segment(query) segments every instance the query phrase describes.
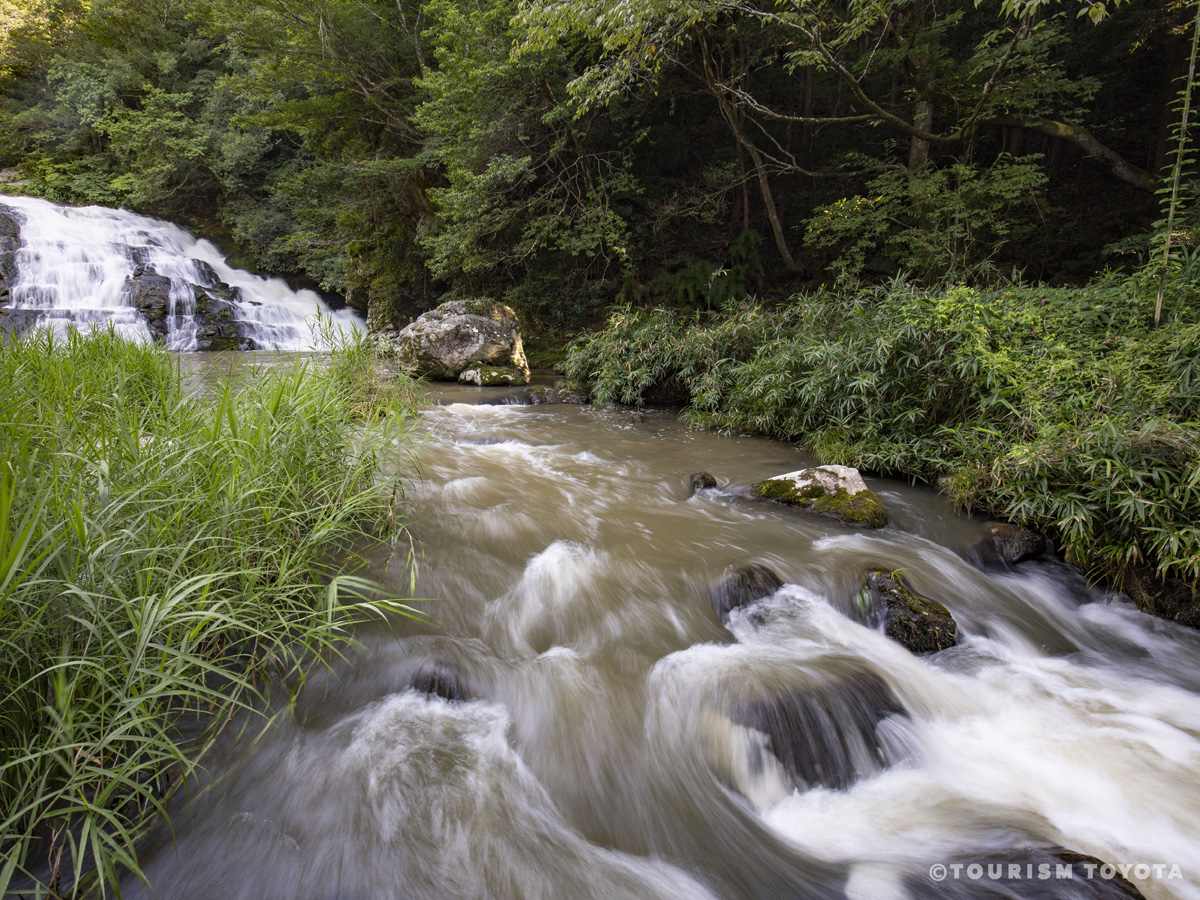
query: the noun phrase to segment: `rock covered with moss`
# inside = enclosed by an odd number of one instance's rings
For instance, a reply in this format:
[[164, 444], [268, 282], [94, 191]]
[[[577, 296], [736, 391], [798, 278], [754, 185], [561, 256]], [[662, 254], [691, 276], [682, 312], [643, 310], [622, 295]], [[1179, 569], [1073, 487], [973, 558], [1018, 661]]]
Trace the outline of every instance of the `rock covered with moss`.
[[855, 598], [859, 613], [872, 625], [882, 625], [886, 635], [916, 654], [933, 653], [955, 645], [958, 640], [956, 621], [943, 605], [914, 592], [898, 573], [873, 568], [867, 574], [865, 586]]
[[825, 465], [779, 475], [751, 485], [750, 495], [802, 508], [833, 518], [847, 525], [877, 528], [888, 524], [888, 515], [879, 497], [867, 487], [857, 469], [838, 465]]
[[486, 387], [495, 386], [522, 385], [526, 383], [526, 376], [523, 371], [511, 366], [494, 366], [480, 364], [469, 368], [460, 373], [457, 380], [461, 383]]
[[524, 352], [517, 317], [510, 307], [485, 299], [449, 301], [424, 314], [398, 332], [377, 332], [376, 340], [382, 349], [390, 351], [401, 365], [414, 373], [439, 380], [458, 380], [479, 384], [527, 384], [530, 378], [530, 370]]

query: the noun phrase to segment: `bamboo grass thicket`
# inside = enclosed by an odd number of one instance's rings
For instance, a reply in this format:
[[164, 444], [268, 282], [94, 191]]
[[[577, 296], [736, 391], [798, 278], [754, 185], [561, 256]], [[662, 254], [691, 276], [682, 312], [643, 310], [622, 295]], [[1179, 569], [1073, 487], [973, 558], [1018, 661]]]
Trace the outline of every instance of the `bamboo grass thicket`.
[[47, 334], [9, 340], [0, 354], [0, 896], [79, 897], [114, 892], [125, 872], [137, 873], [137, 840], [163, 808], [163, 795], [193, 767], [219, 723], [238, 710], [260, 706], [266, 684], [301, 680], [306, 668], [350, 638], [348, 625], [358, 616], [411, 611], [397, 601], [371, 600], [370, 584], [354, 574], [353, 547], [397, 538], [402, 485], [385, 461], [403, 447], [411, 381], [378, 378], [362, 340], [349, 340], [327, 361], [298, 361], [271, 371], [250, 369], [204, 393], [191, 389], [171, 353], [124, 341], [109, 332], [57, 339]]
[[[822, 460], [939, 485], [963, 508], [1034, 526], [1054, 536], [1068, 560], [1128, 591], [1148, 610], [1174, 616], [1176, 603], [1195, 604], [1200, 579], [1200, 277], [1187, 269], [1170, 272], [1167, 327], [1156, 329], [1144, 299], [1155, 289], [1151, 277], [1110, 276], [1078, 289], [1020, 285], [984, 290], [962, 287], [918, 288], [899, 279], [887, 285], [800, 295], [775, 308], [747, 300], [706, 319], [667, 310], [615, 309], [605, 329], [579, 339], [570, 349], [566, 369], [571, 380], [589, 385], [597, 401], [641, 404], [650, 396], [675, 395], [696, 424], [798, 441]], [[1170, 598], [1152, 581], [1170, 579]]]

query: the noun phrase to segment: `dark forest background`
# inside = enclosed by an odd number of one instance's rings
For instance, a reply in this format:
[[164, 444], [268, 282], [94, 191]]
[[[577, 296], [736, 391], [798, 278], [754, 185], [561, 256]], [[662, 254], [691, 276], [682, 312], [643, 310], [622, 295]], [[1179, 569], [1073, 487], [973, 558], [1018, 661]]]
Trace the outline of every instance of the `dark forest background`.
[[[512, 304], [534, 334], [563, 336], [598, 320], [613, 301], [706, 311], [740, 296], [783, 297], [824, 282], [873, 282], [901, 274], [922, 284], [1083, 283], [1105, 269], [1132, 269], [1145, 263], [1165, 213], [1161, 186], [1169, 184], [1196, 11], [1173, 0], [1143, 0], [1112, 6], [985, 0], [830, 2], [449, 0], [0, 0], [0, 166], [17, 167], [22, 189], [62, 203], [120, 206], [180, 222], [221, 243], [240, 264], [319, 288], [369, 312], [376, 327], [402, 323], [447, 293], [485, 294]], [[1186, 251], [1189, 179], [1184, 176], [1175, 230]]]

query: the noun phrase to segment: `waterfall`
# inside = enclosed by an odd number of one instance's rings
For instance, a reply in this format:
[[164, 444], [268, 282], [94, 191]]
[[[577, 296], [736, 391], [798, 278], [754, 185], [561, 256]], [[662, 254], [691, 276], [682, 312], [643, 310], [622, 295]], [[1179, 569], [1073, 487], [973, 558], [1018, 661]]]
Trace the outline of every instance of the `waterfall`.
[[172, 350], [241, 349], [310, 350], [324, 347], [319, 319], [345, 330], [361, 330], [362, 322], [350, 309], [334, 312], [311, 290], [294, 291], [281, 279], [267, 279], [230, 266], [215, 245], [169, 223], [120, 210], [99, 207], [71, 208], [24, 196], [0, 199], [0, 220], [8, 218], [19, 238], [0, 236], [0, 329], [16, 331], [43, 327], [60, 333], [74, 327], [108, 327], [137, 340], [159, 340]]

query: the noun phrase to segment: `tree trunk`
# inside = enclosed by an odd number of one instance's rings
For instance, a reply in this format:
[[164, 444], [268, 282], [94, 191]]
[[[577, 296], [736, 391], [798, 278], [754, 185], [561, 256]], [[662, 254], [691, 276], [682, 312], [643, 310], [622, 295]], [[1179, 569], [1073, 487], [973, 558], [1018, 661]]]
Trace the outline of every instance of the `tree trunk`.
[[786, 268], [791, 272], [797, 272], [798, 268], [788, 246], [785, 233], [771, 191], [767, 174], [764, 167], [761, 155], [754, 144], [746, 141], [745, 145], [754, 165], [762, 196], [766, 213], [770, 224], [775, 243]]
[[[910, 152], [908, 168], [911, 172], [918, 169], [928, 161], [930, 145], [928, 141], [913, 136], [910, 141]], [[927, 100], [917, 100], [914, 119], [914, 127], [925, 133], [932, 132], [933, 116], [933, 103]]]
[[1085, 126], [1068, 124], [1046, 119], [1024, 123], [1027, 127], [1044, 134], [1074, 143], [1088, 155], [1100, 159], [1115, 176], [1140, 190], [1152, 193], [1157, 189], [1157, 181], [1153, 175], [1132, 165], [1110, 148], [1099, 142]]

